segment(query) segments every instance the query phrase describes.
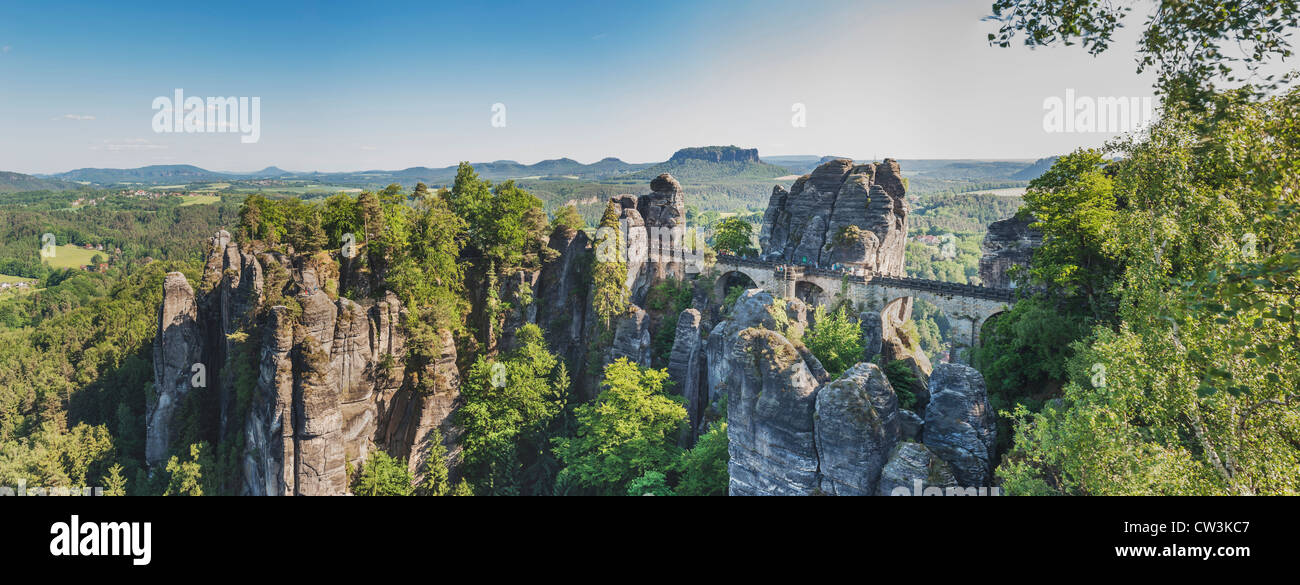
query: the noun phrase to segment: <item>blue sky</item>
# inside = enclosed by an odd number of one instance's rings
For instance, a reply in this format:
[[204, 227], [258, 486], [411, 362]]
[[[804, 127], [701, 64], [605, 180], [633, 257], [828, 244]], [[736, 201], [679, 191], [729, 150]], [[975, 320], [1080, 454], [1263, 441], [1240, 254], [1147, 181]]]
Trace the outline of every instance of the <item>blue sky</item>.
[[[995, 27], [982, 21], [991, 0], [940, 0], [905, 2], [570, 2], [562, 3], [164, 2], [1, 2], [0, 6], [0, 170], [45, 173], [90, 166], [115, 167], [188, 163], [216, 170], [249, 171], [272, 165], [295, 171], [386, 169], [505, 159], [527, 162], [566, 156], [588, 163], [610, 155], [636, 162], [664, 160], [679, 147], [721, 143], [758, 148], [761, 154], [833, 154], [867, 158], [1037, 158], [1103, 142], [1109, 134], [1048, 134], [1042, 130], [1043, 100], [1072, 88], [1079, 95], [1149, 96], [1151, 78], [1135, 74], [1132, 33], [1122, 34], [1112, 53], [1094, 59], [1077, 48], [989, 48], [984, 36]], [[180, 87], [190, 96], [261, 97], [261, 141], [243, 145], [234, 134], [154, 134], [151, 101]], [[790, 123], [792, 103], [806, 104], [808, 126], [794, 129]], [[493, 103], [506, 104], [507, 127], [490, 125]]]

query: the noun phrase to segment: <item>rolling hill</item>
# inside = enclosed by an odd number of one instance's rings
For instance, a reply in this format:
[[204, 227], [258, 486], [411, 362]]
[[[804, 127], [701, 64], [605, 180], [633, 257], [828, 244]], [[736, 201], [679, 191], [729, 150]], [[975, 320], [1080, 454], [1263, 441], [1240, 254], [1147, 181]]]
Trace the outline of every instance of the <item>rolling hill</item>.
[[61, 180], [38, 177], [19, 173], [0, 171], [0, 193], [10, 193], [36, 191], [63, 191], [84, 189], [82, 185], [75, 183]]

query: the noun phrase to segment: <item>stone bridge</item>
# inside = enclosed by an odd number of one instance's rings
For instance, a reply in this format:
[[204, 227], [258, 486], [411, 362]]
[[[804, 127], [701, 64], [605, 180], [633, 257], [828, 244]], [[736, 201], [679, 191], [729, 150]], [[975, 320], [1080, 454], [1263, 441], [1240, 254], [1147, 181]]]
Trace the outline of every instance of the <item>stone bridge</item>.
[[906, 298], [923, 299], [935, 305], [948, 316], [952, 328], [953, 350], [952, 355], [955, 362], [960, 349], [978, 346], [980, 329], [990, 317], [1009, 309], [1015, 300], [1014, 289], [993, 288], [920, 279], [887, 276], [761, 261], [729, 256], [719, 256], [716, 264], [719, 286], [732, 274], [744, 274], [757, 286], [779, 297], [800, 298], [811, 305], [834, 304], [846, 299], [859, 311], [884, 311], [892, 302]]

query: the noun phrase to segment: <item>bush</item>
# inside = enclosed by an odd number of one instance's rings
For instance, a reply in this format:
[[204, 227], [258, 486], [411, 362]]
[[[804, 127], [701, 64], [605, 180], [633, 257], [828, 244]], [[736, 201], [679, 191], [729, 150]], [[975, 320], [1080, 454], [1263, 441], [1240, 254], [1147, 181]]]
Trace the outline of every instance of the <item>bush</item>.
[[904, 360], [894, 360], [885, 365], [884, 372], [898, 398], [900, 408], [914, 410], [916, 406], [916, 397], [912, 389], [917, 387], [919, 381], [911, 367]]
[[663, 496], [674, 496], [676, 495], [668, 485], [666, 476], [662, 473], [657, 471], [647, 471], [643, 475], [629, 483], [627, 490], [627, 496], [642, 496], [646, 495]]
[[701, 436], [692, 449], [683, 454], [680, 467], [679, 482], [676, 489], [679, 494], [685, 496], [725, 496], [728, 490], [729, 480], [728, 462], [729, 464], [727, 422], [713, 423], [708, 432]]
[[830, 375], [836, 377], [861, 359], [863, 351], [860, 326], [849, 318], [844, 305], [828, 316], [823, 306], [818, 306], [814, 313], [814, 327], [803, 337], [806, 344]]

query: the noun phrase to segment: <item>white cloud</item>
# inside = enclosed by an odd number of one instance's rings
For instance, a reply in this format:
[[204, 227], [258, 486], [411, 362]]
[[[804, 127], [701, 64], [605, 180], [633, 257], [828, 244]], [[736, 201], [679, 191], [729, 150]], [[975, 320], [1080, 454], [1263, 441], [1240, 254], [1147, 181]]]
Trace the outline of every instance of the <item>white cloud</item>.
[[6, 54], [10, 52], [12, 48], [11, 46], [7, 45], [6, 45], [1, 48], [0, 49], [0, 53]]
[[364, 145], [359, 148], [364, 151], [374, 151], [378, 150], [377, 147]]
[[85, 115], [73, 114], [69, 113], [58, 117], [52, 118], [52, 120], [70, 120], [83, 121], [96, 120], [95, 116], [91, 115]]

